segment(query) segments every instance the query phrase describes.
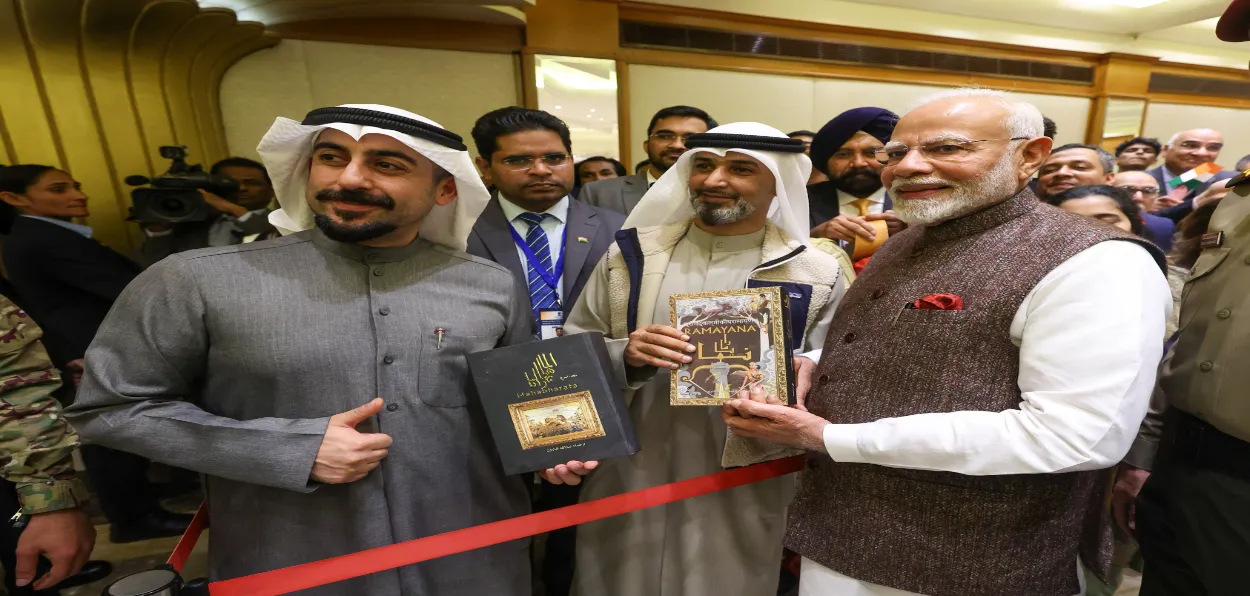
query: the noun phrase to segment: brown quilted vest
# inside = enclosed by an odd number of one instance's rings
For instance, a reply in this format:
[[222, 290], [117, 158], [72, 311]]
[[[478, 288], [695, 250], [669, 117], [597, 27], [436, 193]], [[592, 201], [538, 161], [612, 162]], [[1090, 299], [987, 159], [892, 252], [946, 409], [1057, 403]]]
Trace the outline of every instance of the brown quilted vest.
[[[1027, 189], [1004, 202], [977, 213], [931, 227], [915, 226], [888, 241], [846, 294], [834, 317], [808, 405], [812, 412], [834, 423], [862, 423], [914, 414], [962, 411], [1000, 411], [1019, 407], [1022, 398], [1017, 384], [1019, 351], [1009, 337], [1010, 324], [1027, 294], [1054, 268], [1093, 244], [1114, 239], [1133, 241], [1147, 247], [1162, 265], [1162, 253], [1153, 245], [1112, 228], [1043, 204]], [[839, 464], [822, 454], [808, 454], [806, 472], [791, 507], [786, 545], [809, 559], [855, 579], [931, 596], [1070, 596], [1079, 592], [1075, 561], [1078, 553], [1087, 566], [1105, 572], [1109, 563], [1111, 527], [1104, 500], [1110, 479], [1108, 471], [986, 476], [892, 468], [865, 464]], [[963, 299], [963, 311], [904, 309], [904, 305], [934, 293], [953, 293]]]

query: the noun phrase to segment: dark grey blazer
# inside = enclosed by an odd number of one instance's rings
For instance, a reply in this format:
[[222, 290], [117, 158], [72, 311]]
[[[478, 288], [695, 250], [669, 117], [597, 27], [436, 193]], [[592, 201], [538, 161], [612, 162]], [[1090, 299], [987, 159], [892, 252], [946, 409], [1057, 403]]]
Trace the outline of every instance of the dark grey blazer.
[[[601, 258], [614, 242], [614, 235], [623, 225], [625, 217], [619, 213], [585, 204], [572, 198], [569, 202], [568, 220], [565, 226], [564, 245], [566, 249], [561, 304], [567, 317]], [[475, 224], [467, 242], [467, 253], [499, 263], [512, 272], [520, 296], [528, 296], [527, 268], [518, 256], [516, 246], [509, 231], [509, 224], [496, 196], [492, 198]], [[578, 238], [585, 238], [587, 242], [580, 242]]]
[[648, 179], [644, 173], [593, 182], [582, 187], [577, 199], [589, 205], [618, 212], [627, 216], [638, 203], [649, 188]]

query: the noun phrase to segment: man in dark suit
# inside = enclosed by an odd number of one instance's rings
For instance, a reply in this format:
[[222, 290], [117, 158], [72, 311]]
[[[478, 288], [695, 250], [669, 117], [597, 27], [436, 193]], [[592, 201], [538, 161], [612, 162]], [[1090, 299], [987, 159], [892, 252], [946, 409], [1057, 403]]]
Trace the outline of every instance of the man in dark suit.
[[[497, 262], [512, 271], [520, 293], [531, 298], [535, 335], [546, 339], [561, 335], [563, 316], [570, 311], [599, 261], [613, 242], [626, 217], [618, 212], [582, 203], [569, 197], [574, 181], [570, 133], [564, 122], [546, 112], [510, 107], [488, 113], [479, 119], [471, 132], [480, 156], [476, 160], [485, 182], [496, 191], [468, 237], [467, 253]], [[548, 596], [567, 594], [572, 582], [575, 528], [570, 528], [549, 534], [542, 572]], [[540, 511], [577, 503], [579, 487], [543, 483], [535, 507]]]
[[877, 160], [875, 151], [889, 141], [898, 115], [888, 110], [876, 107], [860, 107], [843, 112], [824, 125], [814, 138], [810, 150], [813, 168], [826, 174], [828, 180], [808, 186], [811, 237], [833, 239], [850, 252], [856, 237], [875, 238], [876, 231], [867, 221], [885, 221], [892, 236], [906, 227], [894, 214], [892, 201], [879, 178], [884, 165]]
[[[91, 238], [92, 228], [72, 222], [72, 218], [88, 217], [87, 198], [70, 174], [47, 166], [21, 165], [0, 169], [0, 199], [18, 214], [6, 235], [3, 258], [12, 283], [21, 297], [28, 313], [44, 327], [44, 341], [54, 365], [63, 371], [81, 373], [87, 348], [118, 295], [139, 272], [139, 266]], [[110, 538], [117, 543], [180, 534], [190, 521], [190, 516], [176, 515], [159, 508], [155, 487], [145, 478], [149, 461], [137, 456], [89, 444], [81, 449], [90, 479], [105, 514], [111, 525]]]
[[685, 141], [692, 134], [702, 133], [718, 125], [704, 110], [688, 106], [673, 106], [662, 109], [654, 115], [649, 124], [643, 147], [648, 156], [649, 166], [645, 172], [591, 183], [583, 187], [577, 198], [587, 204], [615, 211], [628, 215], [653, 183], [669, 169], [686, 150]]
[[1148, 171], [1158, 181], [1162, 194], [1158, 202], [1160, 209], [1156, 215], [1178, 222], [1194, 210], [1196, 200], [1200, 203], [1223, 196], [1227, 192], [1223, 183], [1238, 173], [1231, 171], [1219, 171], [1209, 181], [1190, 189], [1172, 184], [1172, 180], [1184, 173], [1206, 163], [1214, 162], [1225, 144], [1221, 132], [1211, 129], [1193, 129], [1179, 132], [1173, 135], [1163, 149], [1164, 164]]
[[1131, 193], [1133, 200], [1141, 208], [1141, 214], [1146, 230], [1145, 236], [1150, 239], [1166, 253], [1171, 251], [1176, 225], [1172, 220], [1152, 214], [1161, 190], [1156, 180], [1150, 174], [1143, 170], [1123, 170], [1115, 175], [1112, 184]]
[[201, 190], [205, 203], [218, 213], [209, 220], [168, 225], [158, 224], [143, 224], [146, 238], [139, 251], [140, 260], [145, 268], [171, 254], [188, 250], [242, 243], [249, 237], [272, 234], [276, 231], [267, 219], [274, 193], [267, 171], [262, 164], [246, 158], [232, 157], [214, 163], [210, 170], [211, 175], [234, 180], [239, 186], [232, 196], [223, 197]]

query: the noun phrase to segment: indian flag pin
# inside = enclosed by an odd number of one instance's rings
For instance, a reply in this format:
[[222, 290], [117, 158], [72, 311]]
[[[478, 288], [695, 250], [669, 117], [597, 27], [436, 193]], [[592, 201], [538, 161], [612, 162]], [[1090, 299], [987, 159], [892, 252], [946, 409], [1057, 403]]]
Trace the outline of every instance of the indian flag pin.
[[588, 238], [582, 236], [578, 236], [577, 238], [577, 242], [582, 243], [587, 243], [589, 242]]

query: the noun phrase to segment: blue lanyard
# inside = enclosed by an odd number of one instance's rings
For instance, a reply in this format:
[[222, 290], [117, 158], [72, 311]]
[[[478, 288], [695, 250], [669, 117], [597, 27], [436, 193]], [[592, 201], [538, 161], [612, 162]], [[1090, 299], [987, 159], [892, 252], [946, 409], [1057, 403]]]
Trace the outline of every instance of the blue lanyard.
[[[564, 268], [565, 243], [561, 243], [561, 252], [555, 266], [553, 274], [548, 274], [545, 268], [524, 239], [519, 234], [510, 222], [508, 227], [514, 242], [544, 282], [557, 296], [559, 302], [558, 284]], [[547, 233], [539, 226], [541, 233]]]

